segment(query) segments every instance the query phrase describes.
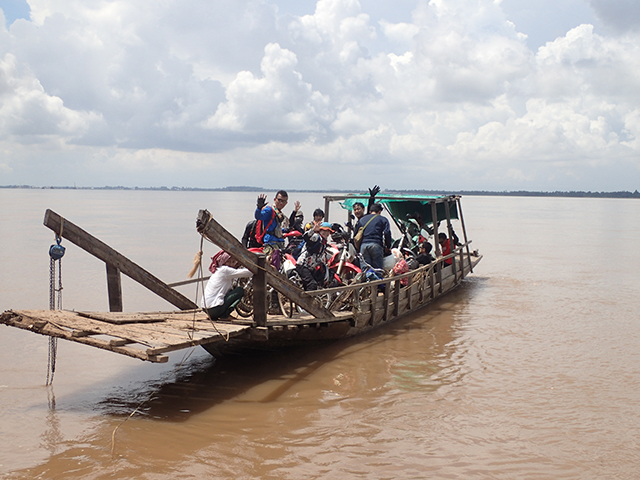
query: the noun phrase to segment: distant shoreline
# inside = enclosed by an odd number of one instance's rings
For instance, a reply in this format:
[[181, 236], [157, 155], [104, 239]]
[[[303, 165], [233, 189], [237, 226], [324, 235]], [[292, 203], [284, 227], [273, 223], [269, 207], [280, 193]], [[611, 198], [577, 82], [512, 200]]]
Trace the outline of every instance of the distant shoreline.
[[[509, 196], [532, 197], [578, 197], [613, 198], [640, 198], [640, 193], [637, 189], [633, 192], [627, 191], [606, 192], [578, 191], [555, 191], [551, 192], [537, 191], [487, 191], [465, 190], [454, 191], [434, 190], [399, 190], [389, 189], [381, 192], [381, 194], [441, 195], [455, 194], [467, 196]], [[217, 188], [171, 187], [133, 187], [115, 186], [93, 187], [59, 186], [49, 186], [41, 187], [25, 185], [9, 185], [0, 187], [2, 189], [42, 189], [65, 190], [131, 190], [154, 191], [174, 191], [249, 192], [270, 192], [275, 190], [260, 187], [244, 186], [232, 186]], [[328, 190], [298, 189], [287, 189], [291, 192], [322, 193], [328, 192], [339, 193], [368, 193], [363, 191], [332, 189]]]

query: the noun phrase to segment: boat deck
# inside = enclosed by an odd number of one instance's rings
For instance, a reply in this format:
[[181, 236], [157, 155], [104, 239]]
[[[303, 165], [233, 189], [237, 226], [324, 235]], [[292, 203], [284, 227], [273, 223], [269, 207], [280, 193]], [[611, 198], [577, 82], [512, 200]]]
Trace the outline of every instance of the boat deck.
[[[151, 362], [162, 363], [169, 361], [166, 353], [194, 346], [227, 341], [229, 338], [251, 333], [256, 324], [250, 319], [239, 319], [231, 321], [211, 321], [201, 309], [184, 311], [135, 313], [107, 312], [89, 312], [58, 310], [9, 310], [0, 315], [0, 324], [11, 326], [54, 337], [63, 338]], [[348, 320], [352, 315], [346, 312], [335, 317], [324, 320], [317, 319], [310, 315], [298, 315], [292, 319], [281, 315], [270, 316], [266, 328], [278, 329], [289, 328], [313, 324]]]

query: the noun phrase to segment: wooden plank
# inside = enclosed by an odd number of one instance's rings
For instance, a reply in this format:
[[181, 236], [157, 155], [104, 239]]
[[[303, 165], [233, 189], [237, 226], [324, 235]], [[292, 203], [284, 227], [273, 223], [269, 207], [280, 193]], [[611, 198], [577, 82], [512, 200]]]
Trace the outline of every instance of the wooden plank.
[[162, 322], [170, 320], [189, 321], [209, 321], [207, 314], [201, 309], [178, 312], [135, 312], [131, 313], [117, 312], [95, 312], [73, 311], [78, 315], [100, 321], [113, 324], [146, 323]]
[[203, 285], [206, 285], [206, 283], [210, 277], [210, 275], [199, 278], [195, 278], [187, 280], [176, 282], [175, 282], [168, 284], [168, 286], [173, 288], [177, 286], [181, 286], [199, 282], [203, 282]]
[[86, 332], [90, 332], [94, 335], [106, 335], [119, 338], [129, 339], [149, 347], [160, 347], [183, 341], [190, 334], [198, 338], [205, 337], [211, 333], [200, 333], [203, 329], [192, 330], [188, 322], [167, 321], [151, 325], [145, 324], [129, 324], [115, 325], [92, 320], [78, 315], [74, 312], [60, 311], [48, 311], [18, 311], [17, 313], [26, 317], [45, 321], [64, 328]]
[[160, 363], [168, 362], [168, 357], [164, 356], [156, 356], [151, 360], [145, 351], [128, 347], [113, 346], [107, 341], [86, 336], [82, 337], [73, 337], [71, 332], [65, 330], [52, 323], [44, 321], [38, 322], [31, 318], [15, 312], [8, 311], [3, 313], [0, 319], [0, 323], [31, 331], [37, 333], [57, 338], [61, 338], [111, 351], [135, 358]]
[[[7, 311], [0, 316], [1, 323], [38, 333], [81, 343], [133, 357], [154, 362], [166, 362], [168, 357], [160, 354], [189, 347], [223, 340], [227, 337], [241, 335], [251, 327], [244, 325], [219, 324], [208, 322], [194, 322], [190, 328], [186, 321], [168, 320], [160, 324], [137, 324], [115, 325], [80, 316], [76, 312], [62, 311], [34, 310], [36, 311]], [[130, 344], [145, 345], [147, 349], [143, 350]], [[109, 339], [98, 338], [94, 335], [114, 337]]]
[[225, 328], [221, 328], [212, 335], [200, 338], [186, 339], [179, 343], [175, 343], [162, 347], [149, 348], [146, 352], [149, 356], [152, 356], [176, 350], [215, 342], [225, 338], [239, 335], [249, 328], [245, 326], [242, 327], [226, 324]]
[[120, 271], [112, 265], [107, 263], [106, 265], [109, 306], [109, 310], [112, 312], [123, 312], [123, 307], [122, 297], [121, 278]]
[[[197, 226], [198, 232], [233, 256], [255, 275], [259, 269], [255, 254], [246, 250], [238, 240], [215, 220], [208, 210], [200, 210], [197, 219]], [[308, 295], [273, 268], [268, 267], [264, 269], [267, 283], [273, 286], [276, 290], [290, 299], [317, 318], [333, 318], [333, 313], [318, 304]]]
[[121, 254], [106, 244], [66, 219], [51, 210], [47, 209], [45, 214], [44, 225], [63, 237], [108, 264], [112, 266], [158, 295], [176, 307], [182, 309], [190, 309], [197, 308], [196, 304], [180, 293], [168, 286], [156, 277]]
[[349, 311], [344, 312], [336, 312], [334, 317], [326, 319], [317, 319], [311, 315], [300, 315], [298, 318], [292, 319], [279, 315], [280, 316], [271, 316], [267, 323], [268, 327], [277, 325], [281, 326], [286, 325], [317, 325], [349, 320], [354, 317], [353, 313]]

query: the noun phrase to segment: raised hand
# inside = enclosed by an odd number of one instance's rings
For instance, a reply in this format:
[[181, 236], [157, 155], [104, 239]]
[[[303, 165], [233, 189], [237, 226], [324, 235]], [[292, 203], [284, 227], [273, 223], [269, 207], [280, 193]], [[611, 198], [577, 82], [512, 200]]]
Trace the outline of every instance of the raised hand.
[[266, 201], [267, 196], [266, 194], [262, 194], [258, 196], [257, 201], [257, 208], [261, 210], [267, 203], [267, 199]]

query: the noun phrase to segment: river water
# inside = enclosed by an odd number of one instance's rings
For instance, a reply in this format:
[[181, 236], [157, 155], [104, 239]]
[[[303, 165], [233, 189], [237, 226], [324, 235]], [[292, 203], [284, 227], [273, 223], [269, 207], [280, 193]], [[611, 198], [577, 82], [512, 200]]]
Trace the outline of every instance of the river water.
[[[462, 286], [429, 307], [369, 335], [317, 348], [266, 352], [216, 361], [200, 348], [172, 353], [168, 364], [152, 364], [60, 339], [53, 387], [46, 387], [48, 337], [0, 325], [0, 478], [7, 479], [255, 479], [442, 479], [461, 478], [522, 479], [589, 479], [636, 478], [640, 469], [640, 298], [637, 271], [640, 264], [640, 202], [629, 199], [466, 197], [462, 201], [468, 234], [484, 259]], [[198, 210], [207, 207], [222, 224], [239, 237], [254, 208], [256, 194], [206, 192], [0, 189], [0, 310], [48, 308], [50, 230], [41, 225], [46, 207], [53, 209], [169, 283], [185, 279], [200, 241], [193, 224]], [[104, 264], [65, 240], [67, 251], [62, 263], [64, 309], [108, 310]], [[123, 276], [124, 311], [172, 309], [170, 305]], [[290, 199], [301, 201], [306, 217], [323, 203], [320, 193], [292, 193]], [[185, 295], [197, 298], [194, 285], [180, 288]], [[205, 259], [218, 250], [205, 242]]]

